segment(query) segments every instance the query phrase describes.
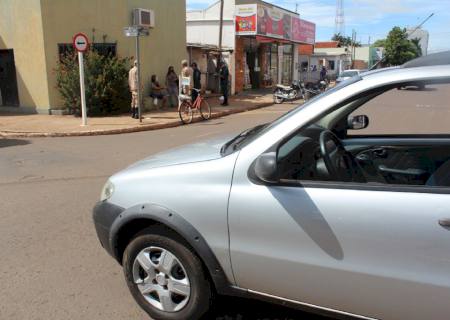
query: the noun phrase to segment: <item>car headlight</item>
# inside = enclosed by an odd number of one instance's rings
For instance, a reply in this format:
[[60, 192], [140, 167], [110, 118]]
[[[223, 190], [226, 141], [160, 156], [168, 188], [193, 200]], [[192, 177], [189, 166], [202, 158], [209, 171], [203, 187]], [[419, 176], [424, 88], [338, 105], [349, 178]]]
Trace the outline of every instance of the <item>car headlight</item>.
[[104, 186], [102, 190], [100, 200], [103, 201], [108, 200], [112, 195], [114, 191], [114, 186], [112, 182], [108, 180]]

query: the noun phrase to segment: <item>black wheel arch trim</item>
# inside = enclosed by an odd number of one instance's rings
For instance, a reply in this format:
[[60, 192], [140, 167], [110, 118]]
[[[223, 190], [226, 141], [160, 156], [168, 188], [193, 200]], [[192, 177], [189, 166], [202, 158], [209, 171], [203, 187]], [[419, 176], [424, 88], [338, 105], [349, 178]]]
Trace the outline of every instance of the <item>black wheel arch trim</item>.
[[204, 238], [191, 224], [178, 214], [165, 207], [155, 204], [141, 204], [129, 208], [121, 213], [112, 224], [110, 229], [109, 244], [112, 254], [119, 263], [121, 260], [118, 243], [119, 241], [118, 236], [123, 227], [134, 220], [141, 219], [146, 219], [154, 221], [173, 230], [181, 236], [195, 251], [207, 268], [216, 289], [219, 294], [227, 294], [230, 290], [231, 284], [216, 257]]

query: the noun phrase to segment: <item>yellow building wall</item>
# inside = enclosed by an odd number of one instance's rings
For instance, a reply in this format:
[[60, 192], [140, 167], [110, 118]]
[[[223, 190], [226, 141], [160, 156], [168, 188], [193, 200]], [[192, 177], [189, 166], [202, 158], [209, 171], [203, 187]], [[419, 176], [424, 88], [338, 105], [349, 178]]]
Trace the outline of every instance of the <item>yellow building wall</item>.
[[122, 57], [135, 57], [135, 38], [127, 38], [123, 33], [123, 28], [132, 24], [131, 17], [132, 9], [137, 8], [151, 9], [155, 11], [155, 28], [150, 30], [150, 36], [140, 38], [141, 78], [147, 95], [151, 75], [156, 74], [162, 84], [165, 80], [165, 76], [169, 65], [174, 65], [176, 72], [180, 70], [181, 60], [186, 58], [186, 0], [41, 0], [47, 74], [50, 89], [49, 94], [51, 108], [57, 108], [63, 105], [60, 97], [56, 89], [56, 76], [54, 71], [58, 58], [58, 43], [71, 43], [73, 35], [79, 32], [83, 32], [88, 36], [90, 41], [95, 37], [95, 42], [102, 42], [105, 35], [105, 43], [117, 42], [117, 54]]
[[0, 0], [0, 49], [13, 49], [14, 55], [18, 88], [20, 106], [25, 107], [30, 107], [31, 110], [37, 109], [44, 112], [49, 109], [49, 89], [47, 83], [47, 72], [46, 61], [44, 53], [43, 30], [42, 24], [40, 0]]

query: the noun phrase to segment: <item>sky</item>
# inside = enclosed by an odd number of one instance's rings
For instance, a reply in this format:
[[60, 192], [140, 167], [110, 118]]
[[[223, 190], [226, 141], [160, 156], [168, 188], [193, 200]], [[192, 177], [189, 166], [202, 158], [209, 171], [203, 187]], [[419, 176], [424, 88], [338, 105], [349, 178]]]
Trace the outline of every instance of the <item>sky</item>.
[[[364, 44], [373, 43], [375, 40], [385, 38], [387, 34], [394, 26], [407, 27], [416, 27], [431, 14], [435, 14], [421, 27], [430, 33], [428, 53], [450, 50], [450, 0], [343, 0], [344, 4], [345, 28], [346, 35], [351, 36], [352, 30], [356, 31], [358, 41]], [[330, 39], [334, 33], [335, 29], [336, 0], [265, 0], [281, 7], [294, 11], [297, 3], [299, 13], [301, 18], [316, 23], [316, 41], [325, 41]], [[186, 0], [188, 10], [197, 9], [204, 9], [218, 0]]]

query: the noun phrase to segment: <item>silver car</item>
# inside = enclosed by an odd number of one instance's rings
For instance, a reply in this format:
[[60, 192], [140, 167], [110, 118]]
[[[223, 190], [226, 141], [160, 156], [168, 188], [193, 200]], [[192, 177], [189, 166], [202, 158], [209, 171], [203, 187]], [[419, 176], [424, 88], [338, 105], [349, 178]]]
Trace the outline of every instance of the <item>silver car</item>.
[[350, 70], [345, 70], [339, 74], [339, 75], [336, 79], [336, 84], [338, 84], [353, 77], [358, 76], [362, 73], [362, 71], [357, 69], [348, 69]]
[[143, 160], [112, 176], [103, 188], [101, 200], [94, 209], [94, 221], [101, 244], [122, 265], [129, 288], [137, 303], [154, 319], [197, 319], [213, 307], [213, 297], [217, 294], [255, 297], [342, 318], [353, 317], [367, 319], [449, 319], [450, 308], [450, 51], [413, 60], [401, 67], [375, 71], [351, 79], [315, 98], [271, 123], [252, 128], [229, 140], [203, 142], [169, 151]]

